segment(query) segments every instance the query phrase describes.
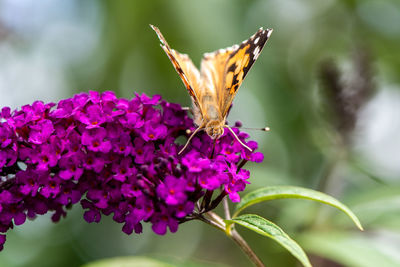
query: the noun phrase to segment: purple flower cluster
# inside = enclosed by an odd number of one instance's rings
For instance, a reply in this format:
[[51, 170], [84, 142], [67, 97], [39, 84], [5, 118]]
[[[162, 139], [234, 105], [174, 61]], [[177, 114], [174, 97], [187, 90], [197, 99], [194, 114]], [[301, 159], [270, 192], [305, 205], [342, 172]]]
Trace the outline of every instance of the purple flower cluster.
[[[84, 219], [88, 222], [99, 222], [102, 215], [112, 215], [115, 221], [124, 224], [122, 230], [128, 234], [142, 232], [142, 222], [150, 222], [155, 233], [162, 235], [169, 229], [173, 232], [177, 231], [178, 224], [186, 220], [196, 212], [201, 213], [214, 208], [222, 197], [228, 195], [234, 203], [240, 200], [238, 193], [245, 189], [250, 172], [241, 168], [246, 161], [260, 162], [264, 158], [260, 152], [251, 153], [242, 146], [227, 132], [215, 143], [203, 132], [198, 133], [181, 156], [177, 153], [183, 145], [175, 143], [179, 137], [188, 137], [187, 129], [194, 130], [193, 121], [179, 105], [166, 102], [157, 95], [150, 98], [145, 95], [137, 95], [131, 100], [117, 98], [112, 92], [99, 93], [91, 92], [76, 95], [72, 98], [63, 100], [57, 104], [37, 101], [12, 112], [8, 107], [1, 109], [0, 117], [0, 232], [5, 233], [15, 225], [22, 225], [27, 218], [32, 219], [49, 211], [53, 212], [52, 220], [57, 221], [66, 215], [66, 209], [79, 201], [85, 210]], [[254, 150], [258, 147], [255, 141], [246, 142], [247, 134], [234, 129], [239, 138]], [[0, 251], [5, 241], [5, 235], [0, 233]], [[222, 193], [212, 201], [212, 193], [217, 190]], [[196, 202], [201, 204], [195, 209]]]

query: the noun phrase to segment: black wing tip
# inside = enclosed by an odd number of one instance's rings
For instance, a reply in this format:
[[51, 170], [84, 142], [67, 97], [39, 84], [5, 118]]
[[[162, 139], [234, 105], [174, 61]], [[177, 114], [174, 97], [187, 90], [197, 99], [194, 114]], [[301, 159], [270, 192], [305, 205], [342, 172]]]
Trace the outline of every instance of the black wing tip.
[[264, 28], [262, 27], [260, 27], [256, 34], [260, 33], [265, 34], [269, 37], [272, 33], [273, 31], [273, 29], [272, 28], [268, 28], [264, 30]]
[[268, 38], [269, 38], [273, 31], [273, 29], [271, 28], [269, 28], [265, 30], [266, 33]]

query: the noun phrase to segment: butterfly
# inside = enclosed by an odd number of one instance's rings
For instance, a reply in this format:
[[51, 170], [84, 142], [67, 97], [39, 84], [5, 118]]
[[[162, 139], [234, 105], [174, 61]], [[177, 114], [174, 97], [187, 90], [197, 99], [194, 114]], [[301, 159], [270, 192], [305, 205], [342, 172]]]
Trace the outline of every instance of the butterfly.
[[201, 62], [200, 70], [197, 69], [187, 54], [182, 54], [171, 48], [158, 28], [152, 25], [150, 25], [157, 35], [161, 43], [160, 45], [167, 55], [184, 84], [192, 99], [193, 107], [194, 122], [198, 127], [191, 135], [179, 154], [183, 152], [190, 142], [192, 138], [198, 131], [203, 130], [214, 140], [218, 139], [224, 132], [225, 127], [229, 130], [238, 142], [249, 150], [252, 151], [249, 147], [242, 143], [231, 128], [226, 123], [226, 119], [233, 100], [239, 88], [248, 72], [260, 54], [265, 44], [269, 38], [273, 30], [260, 28], [256, 33], [239, 45], [236, 45], [210, 53], [205, 53]]

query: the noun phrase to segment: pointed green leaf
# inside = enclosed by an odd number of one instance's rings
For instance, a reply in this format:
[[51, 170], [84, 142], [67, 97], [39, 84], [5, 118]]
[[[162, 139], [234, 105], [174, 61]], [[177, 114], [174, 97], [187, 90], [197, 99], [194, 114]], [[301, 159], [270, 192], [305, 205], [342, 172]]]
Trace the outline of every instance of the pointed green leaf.
[[228, 225], [233, 223], [241, 225], [260, 234], [268, 237], [272, 239], [277, 242], [285, 248], [302, 263], [305, 267], [312, 267], [307, 256], [301, 247], [292, 239], [279, 227], [273, 223], [257, 215], [253, 214], [247, 214], [228, 220], [224, 220]]
[[241, 201], [237, 206], [233, 217], [237, 216], [243, 209], [247, 207], [255, 204], [261, 202], [270, 200], [286, 198], [298, 198], [307, 199], [320, 202], [337, 208], [342, 211], [349, 216], [359, 229], [364, 230], [359, 220], [351, 210], [345, 205], [340, 202], [336, 199], [328, 195], [321, 192], [305, 188], [292, 186], [270, 186], [272, 187], [267, 187], [256, 190], [244, 196]]

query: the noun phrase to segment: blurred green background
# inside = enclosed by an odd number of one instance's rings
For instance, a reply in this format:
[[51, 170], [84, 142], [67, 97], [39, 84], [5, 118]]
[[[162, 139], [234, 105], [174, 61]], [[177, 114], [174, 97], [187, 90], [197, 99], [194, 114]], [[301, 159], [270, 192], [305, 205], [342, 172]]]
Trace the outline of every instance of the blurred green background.
[[[400, 266], [400, 4], [398, 0], [377, 1], [365, 0], [319, 0], [185, 1], [181, 0], [157, 1], [0, 0], [0, 106], [19, 107], [37, 100], [57, 101], [79, 92], [91, 90], [113, 90], [120, 97], [132, 98], [135, 91], [162, 95], [166, 100], [188, 106], [190, 99], [181, 81], [161, 48], [155, 34], [149, 27], [150, 23], [158, 26], [172, 47], [190, 56], [198, 66], [203, 53], [226, 47], [245, 40], [260, 27], [275, 29], [272, 36], [239, 91], [228, 119], [232, 123], [240, 119], [246, 127], [271, 127], [270, 133], [252, 132], [252, 138], [258, 141], [265, 158], [263, 163], [246, 165], [251, 171], [251, 184], [245, 192], [268, 185], [296, 185], [319, 190], [334, 196], [350, 207], [363, 223], [366, 232], [359, 232], [348, 218], [337, 210], [304, 200], [283, 200], [255, 206], [251, 211], [262, 215], [279, 225], [304, 248], [315, 266]], [[158, 237], [146, 225], [143, 234], [127, 236], [121, 231], [121, 226], [105, 216], [99, 224], [88, 224], [83, 220], [81, 207], [77, 205], [68, 214], [67, 218], [56, 224], [52, 224], [49, 216], [40, 217], [9, 232], [5, 248], [0, 254], [0, 266], [77, 266], [102, 258], [127, 255], [171, 257], [185, 266], [194, 261], [219, 263], [228, 266], [250, 266], [249, 262], [236, 245], [221, 233], [199, 221], [182, 224], [177, 233]], [[270, 240], [238, 228], [267, 266], [299, 266], [290, 254]]]

